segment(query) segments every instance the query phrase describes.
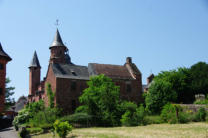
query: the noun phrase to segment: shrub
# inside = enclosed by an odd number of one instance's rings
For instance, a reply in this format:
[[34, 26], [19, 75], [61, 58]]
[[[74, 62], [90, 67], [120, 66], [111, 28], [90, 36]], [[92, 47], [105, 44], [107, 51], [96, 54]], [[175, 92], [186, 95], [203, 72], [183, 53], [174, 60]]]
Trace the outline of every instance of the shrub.
[[76, 113], [74, 114], [65, 116], [60, 119], [60, 121], [68, 121], [70, 123], [75, 125], [76, 124], [87, 126], [91, 125], [92, 123], [92, 116], [87, 114], [88, 113]]
[[17, 114], [19, 115], [15, 117], [13, 121], [13, 125], [16, 126], [23, 124], [29, 121], [30, 116], [28, 110], [27, 109], [23, 109]]
[[65, 138], [70, 131], [72, 131], [72, 127], [67, 121], [65, 122], [61, 122], [58, 120], [56, 120], [53, 126], [54, 126], [56, 133], [58, 133], [59, 137], [64, 138]]
[[49, 126], [53, 126], [52, 125], [55, 121], [57, 117], [56, 114], [56, 110], [54, 109], [48, 108], [43, 111], [40, 111], [37, 113], [36, 114], [33, 118], [31, 118], [29, 122], [31, 126], [37, 127], [41, 127], [41, 125], [50, 124], [52, 124]]
[[203, 99], [205, 100], [197, 100], [193, 103], [196, 104], [208, 104], [208, 99]]
[[143, 105], [140, 105], [140, 106], [138, 109], [136, 105], [135, 107], [134, 104], [130, 103], [126, 104], [129, 106], [127, 110], [122, 116], [121, 121], [122, 125], [127, 126], [131, 126], [144, 125], [145, 123], [144, 119], [145, 113]]
[[160, 116], [161, 116], [162, 121], [168, 123], [172, 124], [179, 123], [186, 123], [190, 121], [189, 118], [190, 115], [188, 113], [184, 112], [183, 113], [183, 109], [180, 105], [170, 104], [166, 104], [163, 108], [163, 109]]
[[207, 114], [205, 108], [201, 107], [197, 112], [195, 116], [195, 121], [205, 121], [206, 120], [206, 116]]
[[32, 117], [36, 115], [36, 113], [40, 112], [38, 111], [43, 111], [45, 108], [44, 101], [43, 100], [39, 100], [41, 101], [29, 103], [26, 107], [26, 109], [29, 113], [30, 117]]
[[88, 109], [89, 108], [85, 105], [84, 105], [77, 107], [75, 111], [75, 113], [87, 113]]
[[146, 123], [149, 124], [158, 124], [162, 123], [161, 118], [159, 115], [155, 115], [153, 116], [146, 116], [145, 119]]
[[32, 128], [26, 128], [26, 130], [30, 133], [28, 134], [32, 134], [43, 133], [43, 129], [38, 127], [34, 127]]

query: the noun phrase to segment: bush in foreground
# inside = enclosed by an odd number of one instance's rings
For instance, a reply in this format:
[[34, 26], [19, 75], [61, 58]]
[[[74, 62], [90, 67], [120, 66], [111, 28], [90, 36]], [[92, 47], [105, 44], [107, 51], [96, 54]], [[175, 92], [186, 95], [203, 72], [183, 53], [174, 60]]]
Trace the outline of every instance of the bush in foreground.
[[60, 117], [60, 121], [68, 121], [71, 125], [72, 123], [75, 128], [77, 126], [75, 125], [84, 126], [88, 126], [92, 125], [92, 116], [87, 114], [88, 113], [76, 113], [74, 114], [65, 116], [61, 118]]
[[161, 116], [161, 118], [163, 122], [172, 124], [179, 123], [186, 123], [190, 121], [189, 118], [189, 114], [185, 112], [183, 112], [183, 108], [179, 105], [173, 104], [166, 104], [163, 108], [163, 109], [160, 116]]
[[205, 108], [201, 107], [197, 112], [195, 116], [195, 121], [205, 121], [206, 120], [206, 116], [207, 114]]
[[127, 126], [131, 126], [144, 125], [145, 123], [144, 119], [145, 115], [145, 111], [143, 105], [140, 105], [138, 108], [137, 105], [135, 103], [129, 102], [125, 102], [126, 110], [126, 111], [122, 116], [121, 121], [122, 125]]
[[65, 122], [61, 122], [58, 120], [56, 120], [53, 126], [54, 126], [56, 133], [58, 133], [59, 137], [61, 138], [65, 138], [70, 131], [72, 131], [72, 127], [67, 121]]

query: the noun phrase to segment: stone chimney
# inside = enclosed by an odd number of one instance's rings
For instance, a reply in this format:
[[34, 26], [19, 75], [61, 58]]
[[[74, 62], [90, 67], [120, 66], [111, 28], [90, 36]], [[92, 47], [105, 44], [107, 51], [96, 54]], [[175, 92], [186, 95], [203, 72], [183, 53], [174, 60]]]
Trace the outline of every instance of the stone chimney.
[[131, 57], [127, 57], [126, 59], [126, 63], [129, 64], [133, 63], [132, 62], [132, 58]]

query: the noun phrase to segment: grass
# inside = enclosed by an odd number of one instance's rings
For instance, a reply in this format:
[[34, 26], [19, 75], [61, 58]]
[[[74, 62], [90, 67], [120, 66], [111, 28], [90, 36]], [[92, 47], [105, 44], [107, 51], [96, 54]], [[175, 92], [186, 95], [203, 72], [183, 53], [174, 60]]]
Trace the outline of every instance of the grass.
[[[179, 124], [154, 124], [145, 126], [131, 127], [123, 127], [103, 128], [87, 128], [73, 129], [72, 133], [69, 134], [67, 138], [118, 138], [159, 138], [157, 137], [164, 138], [195, 138], [197, 137], [204, 138], [208, 137], [208, 124], [206, 123], [201, 123], [203, 122], [199, 123]], [[32, 138], [43, 138], [50, 137], [52, 138], [52, 133], [48, 133], [46, 134], [32, 136]], [[58, 138], [57, 135], [56, 138]]]

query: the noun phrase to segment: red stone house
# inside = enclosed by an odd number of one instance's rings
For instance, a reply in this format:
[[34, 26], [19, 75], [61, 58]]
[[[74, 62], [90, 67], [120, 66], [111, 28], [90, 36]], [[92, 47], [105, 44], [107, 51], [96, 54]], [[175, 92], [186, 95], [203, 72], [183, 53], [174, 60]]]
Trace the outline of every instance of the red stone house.
[[43, 81], [40, 81], [40, 74], [41, 68], [36, 52], [35, 52], [31, 63], [29, 67], [30, 72], [29, 93], [28, 99], [30, 103], [42, 99], [45, 101], [46, 105], [48, 104], [48, 100], [46, 92], [45, 84], [50, 83], [53, 91], [55, 91], [55, 104], [62, 108], [65, 112], [72, 113], [79, 104], [78, 98], [82, 93], [87, 86], [86, 82], [89, 81], [89, 77], [96, 75], [103, 74], [111, 78], [115, 83], [115, 84], [120, 86], [120, 96], [121, 98], [129, 101], [133, 101], [137, 103], [142, 102], [142, 78], [141, 73], [134, 63], [133, 63], [131, 58], [129, 57], [126, 58], [126, 63], [123, 65], [115, 65], [105, 64], [89, 63], [88, 66], [82, 66], [71, 63], [71, 59], [68, 53], [68, 49], [63, 43], [60, 35], [58, 29], [57, 30], [53, 42], [50, 48], [49, 47], [51, 53], [49, 62], [48, 69], [46, 76]]
[[1, 42], [0, 45], [0, 113], [4, 111], [5, 94], [5, 89], [6, 73], [6, 64], [10, 61], [12, 60], [8, 54], [4, 51], [1, 45]]

